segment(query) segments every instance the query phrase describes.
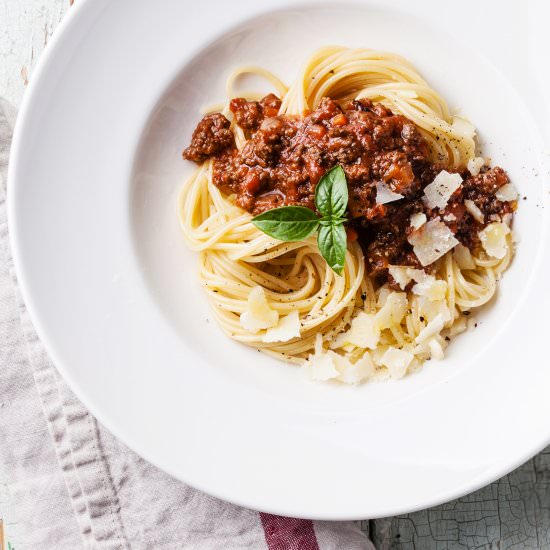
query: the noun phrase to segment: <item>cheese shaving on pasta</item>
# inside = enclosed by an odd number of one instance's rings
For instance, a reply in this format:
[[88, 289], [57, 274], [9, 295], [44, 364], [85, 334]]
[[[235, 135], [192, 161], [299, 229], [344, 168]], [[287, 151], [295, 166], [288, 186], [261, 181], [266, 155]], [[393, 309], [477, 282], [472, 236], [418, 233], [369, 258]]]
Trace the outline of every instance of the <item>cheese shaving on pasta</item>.
[[253, 333], [265, 329], [273, 327], [277, 324], [279, 317], [278, 312], [270, 307], [267, 301], [264, 289], [260, 286], [255, 286], [250, 293], [247, 302], [247, 307], [240, 317], [240, 322], [243, 328], [248, 331]]

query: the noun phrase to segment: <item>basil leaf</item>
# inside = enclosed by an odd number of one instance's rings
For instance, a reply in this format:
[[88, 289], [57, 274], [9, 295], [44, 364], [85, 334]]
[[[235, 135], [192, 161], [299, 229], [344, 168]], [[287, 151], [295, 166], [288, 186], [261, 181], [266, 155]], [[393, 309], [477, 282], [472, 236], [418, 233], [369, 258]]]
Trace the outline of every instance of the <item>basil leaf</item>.
[[317, 240], [319, 249], [321, 254], [328, 264], [338, 275], [342, 274], [344, 266], [346, 250], [346, 232], [343, 224], [333, 224], [328, 226], [322, 225], [319, 228]]
[[297, 206], [287, 206], [269, 210], [255, 217], [251, 220], [254, 225], [263, 232], [272, 237], [284, 241], [300, 241], [305, 239], [315, 231], [319, 224], [319, 219], [316, 214], [312, 210], [305, 207]]
[[316, 187], [315, 194], [315, 203], [317, 208], [323, 217], [341, 218], [346, 211], [348, 200], [348, 190], [345, 172], [341, 166], [337, 165], [327, 172], [320, 180]]
[[344, 218], [323, 217], [319, 219], [319, 221], [320, 225], [325, 226], [339, 225], [344, 223], [349, 220], [345, 218]]

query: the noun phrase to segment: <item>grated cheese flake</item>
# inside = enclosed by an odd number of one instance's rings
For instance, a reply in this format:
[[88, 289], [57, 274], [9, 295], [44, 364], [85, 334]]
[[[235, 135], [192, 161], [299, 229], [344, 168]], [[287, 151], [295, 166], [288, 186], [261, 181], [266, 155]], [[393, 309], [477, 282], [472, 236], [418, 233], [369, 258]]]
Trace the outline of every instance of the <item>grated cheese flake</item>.
[[427, 280], [427, 278], [432, 277], [423, 270], [414, 268], [408, 268], [408, 272], [412, 279], [417, 283], [421, 283]]
[[495, 195], [497, 199], [501, 201], [506, 202], [517, 200], [518, 193], [515, 187], [512, 183], [508, 183], [498, 189]]
[[396, 201], [404, 197], [403, 195], [393, 192], [386, 183], [380, 181], [376, 183], [377, 196], [376, 194], [376, 204], [384, 204]]
[[375, 367], [369, 353], [367, 352], [357, 361], [353, 363], [345, 357], [338, 355], [335, 359], [336, 367], [340, 374], [338, 375], [337, 379], [342, 382], [349, 384], [357, 384], [371, 377], [375, 371]]
[[428, 341], [432, 337], [440, 333], [445, 326], [445, 324], [451, 320], [451, 316], [449, 310], [438, 314], [422, 329], [415, 339], [415, 343], [420, 344]]
[[468, 170], [472, 176], [476, 176], [480, 173], [481, 169], [485, 164], [485, 159], [481, 157], [475, 157], [469, 160], [468, 159], [467, 168]]
[[482, 224], [484, 223], [485, 219], [483, 212], [479, 208], [471, 199], [465, 199], [464, 204], [466, 209], [472, 216], [475, 220]]
[[501, 260], [506, 254], [508, 249], [507, 236], [510, 232], [509, 228], [506, 224], [499, 222], [498, 222], [487, 225], [479, 234], [482, 245], [488, 255]]
[[427, 222], [427, 219], [426, 214], [422, 213], [416, 213], [410, 216], [410, 224], [413, 228], [417, 229], [423, 225]]
[[409, 243], [413, 245], [413, 250], [418, 259], [423, 266], [430, 265], [456, 246], [458, 242], [449, 228], [442, 222], [438, 219], [433, 219], [419, 229], [413, 232], [408, 238]]
[[353, 363], [345, 356], [339, 354], [331, 350], [327, 351], [316, 349], [315, 354], [311, 354], [303, 364], [304, 369], [311, 379], [321, 381], [326, 381], [331, 379], [335, 379], [348, 384], [356, 384], [372, 376], [376, 370], [369, 353], [366, 351], [360, 359]]
[[378, 291], [378, 295], [376, 305], [378, 308], [382, 308], [386, 301], [388, 297], [392, 292], [392, 291], [387, 284], [384, 284]]
[[417, 283], [423, 283], [427, 281], [431, 281], [435, 279], [422, 270], [405, 266], [390, 265], [388, 268], [388, 272], [399, 285], [403, 291], [412, 279]]
[[390, 265], [388, 268], [388, 272], [400, 287], [403, 291], [409, 283], [413, 277], [409, 273], [409, 268], [402, 266], [398, 266]]
[[260, 286], [256, 286], [251, 291], [248, 297], [247, 304], [247, 308], [240, 316], [240, 322], [242, 327], [249, 332], [255, 333], [263, 329], [267, 329], [276, 326], [279, 318], [278, 312], [270, 307], [266, 298], [264, 289]]
[[352, 319], [350, 328], [347, 332], [341, 333], [335, 338], [330, 347], [334, 349], [351, 345], [356, 347], [363, 348], [375, 349], [378, 344], [380, 336], [380, 331], [376, 324], [374, 314], [369, 314], [361, 311]]
[[381, 357], [380, 360], [380, 364], [387, 367], [392, 378], [401, 378], [405, 375], [408, 368], [415, 356], [411, 352], [394, 347], [389, 347]]
[[340, 374], [336, 367], [334, 359], [337, 354], [331, 351], [325, 351], [327, 352], [318, 353], [309, 356], [304, 365], [305, 370], [312, 380], [325, 381], [336, 378]]
[[429, 185], [425, 186], [423, 199], [424, 203], [430, 208], [435, 208], [444, 209], [453, 193], [459, 188], [463, 180], [459, 174], [449, 172], [442, 170]]
[[441, 344], [438, 339], [435, 337], [429, 340], [428, 345], [430, 352], [430, 357], [436, 360], [440, 360], [444, 359], [444, 350]]
[[375, 315], [375, 326], [379, 330], [387, 329], [393, 326], [398, 326], [406, 313], [408, 305], [407, 297], [405, 293], [397, 292], [391, 292], [387, 297], [382, 307]]
[[426, 297], [431, 301], [437, 301], [444, 300], [447, 292], [447, 283], [442, 280], [436, 280], [432, 275], [426, 277], [423, 281], [416, 283], [412, 288], [412, 292], [417, 295]]
[[266, 333], [262, 338], [262, 341], [266, 343], [281, 342], [286, 342], [294, 338], [300, 337], [300, 323], [298, 311], [294, 311], [284, 317], [280, 318], [277, 326], [268, 329]]
[[451, 314], [449, 309], [445, 301], [431, 301], [427, 298], [423, 296], [419, 296], [418, 301], [419, 315], [423, 317], [427, 322], [429, 322], [434, 319], [437, 315], [442, 314], [446, 317], [451, 318]]

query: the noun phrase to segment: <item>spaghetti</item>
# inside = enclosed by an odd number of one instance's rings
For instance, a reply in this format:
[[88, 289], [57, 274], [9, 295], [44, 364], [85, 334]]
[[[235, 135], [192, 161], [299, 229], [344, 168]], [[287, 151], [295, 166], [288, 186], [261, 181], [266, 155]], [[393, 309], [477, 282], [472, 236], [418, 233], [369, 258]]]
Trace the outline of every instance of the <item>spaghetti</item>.
[[[516, 203], [511, 186], [502, 170], [493, 174], [475, 154], [475, 130], [467, 120], [451, 115], [447, 104], [402, 57], [374, 50], [325, 47], [313, 54], [289, 89], [272, 73], [257, 67], [241, 67], [227, 80], [227, 101], [220, 109], [222, 119], [214, 119], [217, 136], [223, 136], [224, 145], [204, 149], [193, 160], [204, 161], [183, 186], [179, 201], [179, 218], [188, 246], [199, 253], [200, 278], [221, 328], [232, 338], [281, 359], [305, 366], [314, 378], [357, 382], [376, 376], [400, 377], [417, 368], [428, 358], [441, 358], [450, 338], [466, 328], [467, 314], [491, 300], [495, 293], [498, 279], [510, 262], [513, 250], [509, 226]], [[429, 230], [452, 230], [450, 249], [428, 265], [420, 265], [417, 258], [383, 266], [383, 278], [360, 233], [370, 234], [368, 215], [395, 210], [408, 198], [407, 191], [400, 195], [396, 177], [366, 184], [361, 189], [376, 189], [380, 198], [382, 184], [391, 196], [406, 198], [392, 205], [376, 202], [360, 219], [358, 240], [349, 239], [342, 276], [332, 271], [320, 254], [314, 236], [299, 242], [284, 242], [271, 238], [252, 224], [252, 214], [277, 205], [283, 195], [276, 187], [258, 190], [264, 183], [244, 174], [265, 172], [251, 170], [249, 159], [236, 166], [264, 129], [282, 122], [300, 135], [299, 123], [328, 128], [329, 135], [334, 135], [337, 118], [321, 122], [306, 118], [329, 104], [322, 98], [330, 98], [347, 124], [356, 117], [375, 120], [396, 116], [400, 125], [412, 123], [424, 144], [432, 173], [446, 173], [439, 195], [449, 187], [450, 176], [461, 174], [463, 193], [474, 199], [446, 197], [451, 208], [427, 192], [432, 187], [415, 177], [414, 205], [421, 211], [411, 213], [406, 246], [420, 256], [426, 246], [438, 246]], [[249, 110], [235, 113], [235, 82], [245, 73], [260, 75], [271, 83], [282, 101], [261, 104], [259, 95], [249, 94], [236, 107]], [[232, 170], [242, 175], [233, 188], [218, 184]], [[461, 238], [457, 218], [460, 213], [462, 230], [475, 227], [475, 239]], [[364, 156], [343, 165], [347, 174], [355, 173]], [[264, 112], [261, 130], [246, 114]], [[339, 107], [353, 103], [358, 110], [371, 111], [358, 116]], [[318, 176], [313, 170], [308, 180], [310, 190]], [[233, 191], [247, 185], [244, 196]], [[484, 186], [484, 195], [477, 194], [476, 186]], [[253, 196], [254, 203], [242, 201]]]

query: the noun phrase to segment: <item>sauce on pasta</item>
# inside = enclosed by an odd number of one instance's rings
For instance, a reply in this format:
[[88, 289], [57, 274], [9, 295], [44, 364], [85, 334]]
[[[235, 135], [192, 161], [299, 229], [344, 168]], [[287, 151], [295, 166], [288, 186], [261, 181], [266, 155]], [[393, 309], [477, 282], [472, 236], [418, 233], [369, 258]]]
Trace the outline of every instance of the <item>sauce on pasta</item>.
[[[381, 377], [399, 378], [420, 368], [426, 359], [442, 359], [452, 337], [466, 329], [476, 309], [494, 298], [499, 280], [513, 258], [512, 222], [518, 195], [506, 172], [476, 154], [475, 128], [468, 120], [452, 114], [446, 102], [403, 57], [387, 52], [330, 46], [319, 49], [307, 60], [290, 87], [263, 67], [240, 67], [228, 77], [226, 101], [206, 115], [197, 126], [183, 157], [200, 165], [183, 186], [177, 210], [187, 246], [198, 252], [199, 278], [221, 328], [230, 338], [280, 359], [303, 366], [313, 379], [355, 383]], [[346, 214], [347, 245], [341, 272], [335, 273], [321, 254], [314, 235], [295, 242], [285, 242], [265, 234], [252, 221], [253, 216], [284, 206], [299, 205], [314, 210], [314, 191], [324, 174], [336, 165], [343, 167], [349, 195]], [[246, 73], [265, 78], [276, 92], [268, 95], [236, 92], [237, 78]]]
[[[282, 102], [272, 93], [258, 101], [248, 101], [243, 98], [233, 98], [229, 104], [236, 123], [246, 132], [247, 139], [242, 148], [237, 149], [228, 119], [219, 113], [209, 114], [200, 121], [193, 134], [190, 146], [183, 153], [184, 158], [198, 162], [213, 158], [213, 182], [240, 207], [254, 214], [282, 206], [299, 205], [315, 210], [314, 201], [315, 188], [321, 176], [338, 163], [344, 168], [349, 188], [348, 221], [348, 239], [358, 239], [366, 258], [368, 271], [381, 283], [388, 281], [394, 289], [397, 285], [387, 270], [390, 265], [408, 266], [423, 269], [408, 238], [415, 228], [409, 223], [413, 214], [425, 214], [427, 220], [438, 219], [448, 226], [460, 243], [472, 250], [480, 246], [478, 235], [483, 228], [513, 212], [516, 203], [498, 200], [497, 191], [510, 182], [506, 172], [498, 167], [483, 166], [477, 175], [472, 175], [466, 167], [455, 169], [445, 164], [445, 159], [431, 160], [428, 144], [414, 124], [404, 116], [395, 114], [385, 106], [367, 99], [353, 100], [342, 105], [329, 98], [323, 98], [317, 108], [304, 116], [277, 115]], [[464, 182], [453, 192], [444, 208], [431, 208], [422, 200], [425, 189], [443, 169], [460, 174]], [[377, 202], [377, 185], [383, 181], [391, 192], [402, 195], [400, 199], [385, 204]], [[481, 213], [476, 219], [464, 206], [464, 200], [471, 200]]]

